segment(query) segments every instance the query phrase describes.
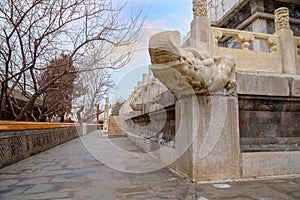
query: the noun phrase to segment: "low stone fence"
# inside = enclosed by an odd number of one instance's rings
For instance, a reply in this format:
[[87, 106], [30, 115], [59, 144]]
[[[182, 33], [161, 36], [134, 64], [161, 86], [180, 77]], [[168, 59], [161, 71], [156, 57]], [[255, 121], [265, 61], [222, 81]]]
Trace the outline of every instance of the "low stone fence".
[[175, 136], [175, 105], [171, 105], [173, 106], [164, 107], [157, 110], [133, 117], [126, 120], [127, 127], [127, 131], [139, 137], [150, 139], [149, 138], [155, 139], [154, 138], [158, 137], [159, 134], [161, 134], [162, 140], [166, 143], [171, 141], [174, 140]]
[[[213, 46], [213, 53], [215, 57], [230, 55], [234, 57], [236, 62], [237, 71], [266, 71], [276, 73], [282, 73], [282, 63], [280, 59], [281, 57], [281, 51], [279, 41], [279, 36], [275, 35], [259, 33], [229, 29], [212, 27], [211, 30], [214, 41]], [[263, 52], [251, 50], [250, 48], [253, 44], [254, 41], [264, 41], [268, 49], [268, 52]], [[239, 48], [231, 48], [219, 46], [219, 42], [223, 43], [221, 42], [226, 38], [232, 38]]]
[[[36, 154], [44, 151], [71, 140], [75, 139], [83, 134], [83, 127], [76, 124], [60, 123], [36, 123], [18, 122], [14, 122], [0, 121], [0, 168], [4, 167]], [[97, 129], [95, 125], [87, 125], [85, 132], [89, 133]]]
[[[207, 96], [198, 96], [195, 102], [191, 97], [179, 99], [172, 105], [165, 104], [162, 97], [154, 100], [158, 106], [150, 112], [131, 115], [126, 120], [128, 127], [127, 137], [145, 151], [150, 153], [158, 158], [175, 171], [196, 182], [218, 180], [251, 178], [269, 176], [300, 174], [300, 82], [299, 75], [266, 73], [236, 72], [236, 89], [232, 96], [213, 95]], [[211, 146], [215, 147], [209, 153], [202, 157], [199, 151]], [[214, 106], [221, 110], [213, 115], [211, 107], [212, 98], [215, 101]], [[210, 141], [204, 142], [206, 136], [212, 136]], [[168, 144], [169, 140], [174, 138], [174, 145]], [[219, 130], [223, 131], [217, 136]], [[216, 102], [222, 102], [219, 106]], [[223, 116], [224, 121], [220, 120]]]

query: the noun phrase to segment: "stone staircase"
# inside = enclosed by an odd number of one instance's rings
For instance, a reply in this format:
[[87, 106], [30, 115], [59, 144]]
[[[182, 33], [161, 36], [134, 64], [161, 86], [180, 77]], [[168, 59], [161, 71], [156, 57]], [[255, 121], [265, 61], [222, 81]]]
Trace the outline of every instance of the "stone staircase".
[[109, 116], [108, 134], [108, 137], [112, 138], [119, 137], [126, 137], [127, 135], [124, 131], [126, 130], [126, 126], [127, 126], [125, 121], [124, 121], [122, 117], [118, 116]]

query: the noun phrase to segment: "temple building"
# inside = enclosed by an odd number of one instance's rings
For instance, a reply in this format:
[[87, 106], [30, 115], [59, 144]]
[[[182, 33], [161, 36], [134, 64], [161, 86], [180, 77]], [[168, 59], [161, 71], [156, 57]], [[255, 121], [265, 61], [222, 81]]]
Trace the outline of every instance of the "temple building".
[[277, 8], [281, 7], [285, 7], [289, 9], [290, 22], [290, 26], [293, 31], [295, 36], [300, 36], [300, 1], [296, 0], [207, 0], [208, 13], [208, 17], [212, 20], [212, 26], [241, 30], [272, 34], [275, 33], [274, 16], [274, 12]]
[[[294, 34], [294, 36], [300, 36], [300, 1], [296, 0], [225, 0], [207, 0], [208, 16], [211, 20], [211, 25], [217, 27], [249, 31], [271, 34], [275, 34], [274, 12], [277, 8], [281, 7], [285, 7], [289, 9], [290, 23], [290, 27]], [[250, 48], [259, 51], [268, 51], [268, 49], [264, 42], [258, 41], [254, 41]], [[228, 38], [224, 38], [219, 42], [224, 46], [229, 46], [235, 48], [239, 48], [239, 45], [230, 38], [226, 37]]]

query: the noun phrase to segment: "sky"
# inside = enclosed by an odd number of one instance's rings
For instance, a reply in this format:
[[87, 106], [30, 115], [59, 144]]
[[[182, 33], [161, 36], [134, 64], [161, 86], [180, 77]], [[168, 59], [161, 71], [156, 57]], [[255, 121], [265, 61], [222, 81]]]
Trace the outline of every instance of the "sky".
[[[182, 37], [186, 36], [190, 28], [190, 24], [192, 20], [192, 0], [127, 0], [127, 4], [125, 8], [125, 14], [130, 15], [132, 8], [139, 6], [142, 6], [146, 17], [142, 31], [142, 37], [134, 49], [134, 53], [131, 62], [123, 68], [117, 71], [113, 71], [113, 79], [116, 84], [116, 88], [111, 96], [111, 102], [115, 102], [118, 100], [126, 100], [137, 84], [142, 78], [142, 74], [148, 72], [148, 67], [151, 63], [150, 62], [150, 58], [148, 52], [148, 44], [150, 36], [154, 33], [169, 30], [180, 30]], [[121, 0], [114, 0], [114, 2], [120, 1], [122, 3], [125, 1]]]

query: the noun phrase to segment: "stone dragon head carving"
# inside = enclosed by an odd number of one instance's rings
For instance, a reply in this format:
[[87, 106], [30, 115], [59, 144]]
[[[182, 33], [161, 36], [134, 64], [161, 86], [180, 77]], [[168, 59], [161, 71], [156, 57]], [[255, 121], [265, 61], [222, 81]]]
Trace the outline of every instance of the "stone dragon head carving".
[[152, 64], [150, 68], [154, 76], [160, 80], [170, 91], [176, 94], [206, 94], [217, 91], [223, 88], [230, 89], [235, 86], [234, 79], [234, 75], [235, 63], [234, 59], [228, 56], [219, 58], [212, 58], [206, 51], [199, 51], [193, 48], [184, 48], [180, 47], [180, 35], [179, 31], [166, 31], [155, 34], [150, 38], [149, 45], [149, 52]]

